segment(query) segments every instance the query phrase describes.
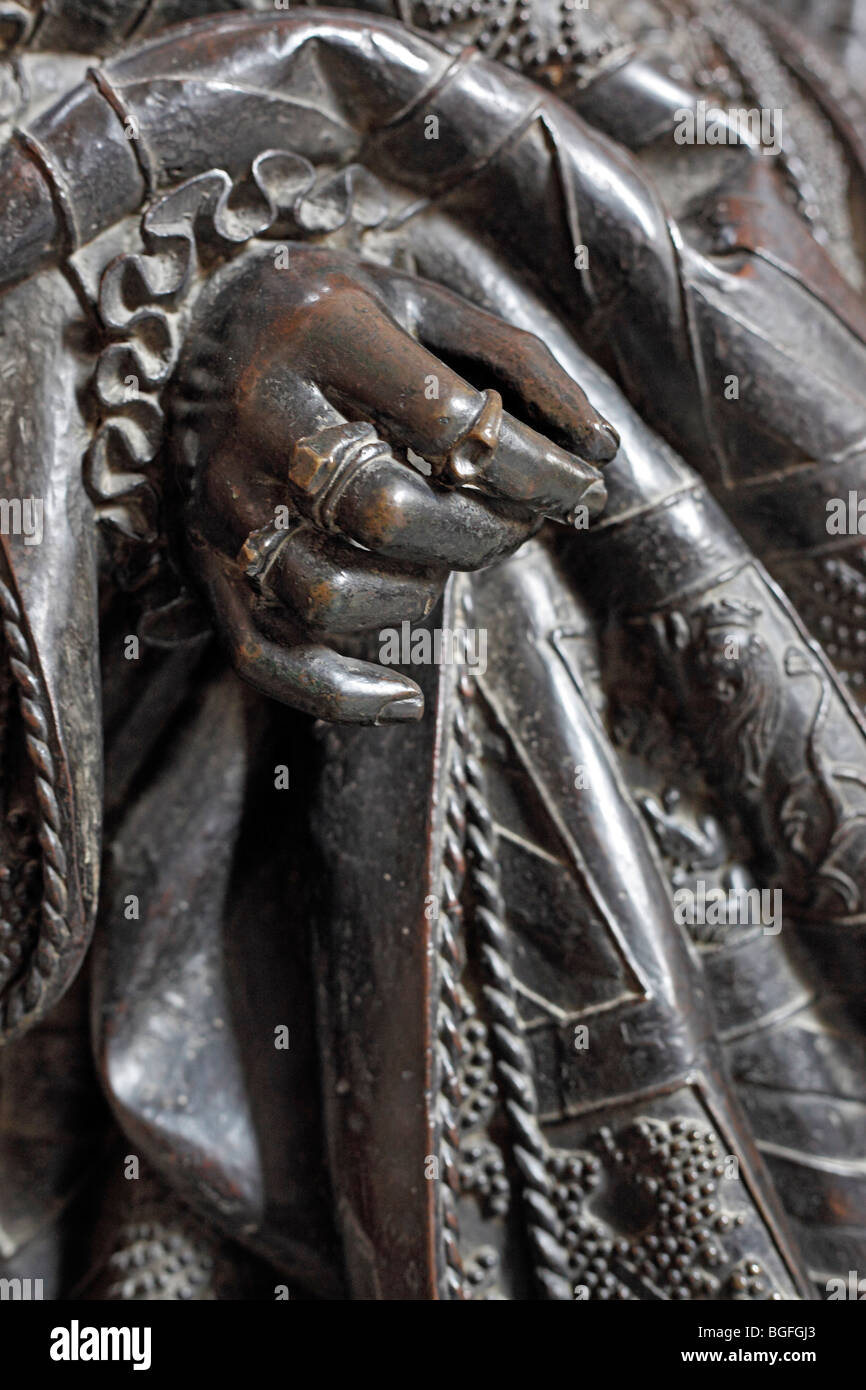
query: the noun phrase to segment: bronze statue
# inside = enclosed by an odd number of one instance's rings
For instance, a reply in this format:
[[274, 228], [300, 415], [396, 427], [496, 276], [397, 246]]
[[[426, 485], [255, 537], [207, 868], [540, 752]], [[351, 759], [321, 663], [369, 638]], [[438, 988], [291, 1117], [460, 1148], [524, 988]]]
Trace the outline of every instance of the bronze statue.
[[736, 0], [370, 0], [364, 11], [201, 0], [0, 1], [0, 350], [2, 697], [0, 874], [0, 1277], [41, 1281], [50, 1299], [826, 1299], [866, 1257], [866, 1027], [861, 996], [866, 915], [866, 510], [858, 493], [866, 444], [866, 305], [862, 287], [866, 116], [824, 31]]

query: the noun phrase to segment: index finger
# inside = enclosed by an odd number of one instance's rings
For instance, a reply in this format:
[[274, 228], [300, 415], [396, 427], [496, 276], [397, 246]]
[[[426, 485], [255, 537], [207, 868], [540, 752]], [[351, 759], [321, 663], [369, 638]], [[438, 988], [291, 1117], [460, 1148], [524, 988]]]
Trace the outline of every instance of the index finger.
[[391, 439], [428, 459], [439, 479], [454, 485], [469, 483], [482, 491], [517, 502], [537, 513], [567, 521], [583, 506], [589, 517], [598, 514], [607, 498], [600, 470], [504, 412], [497, 392], [479, 392], [408, 333], [373, 294], [354, 284], [341, 286], [319, 300], [303, 337], [307, 365], [314, 367], [321, 390], [348, 412], [379, 421]]

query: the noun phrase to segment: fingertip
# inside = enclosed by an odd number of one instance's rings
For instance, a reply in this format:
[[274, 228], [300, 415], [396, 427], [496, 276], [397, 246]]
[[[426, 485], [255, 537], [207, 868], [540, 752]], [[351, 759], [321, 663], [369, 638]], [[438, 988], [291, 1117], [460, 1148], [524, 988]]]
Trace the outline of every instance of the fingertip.
[[424, 697], [420, 690], [416, 687], [392, 697], [382, 705], [374, 722], [376, 726], [419, 721], [424, 713]]
[[[418, 721], [424, 713], [424, 696], [415, 681], [394, 668], [344, 656], [330, 649], [319, 648], [317, 662], [322, 683], [322, 694], [327, 689], [328, 718], [335, 722], [375, 726]], [[319, 715], [326, 704], [323, 700]]]
[[612, 461], [616, 455], [620, 446], [620, 439], [616, 430], [606, 420], [598, 419], [593, 424], [590, 431], [589, 448], [586, 455], [594, 462], [603, 465]]
[[607, 501], [607, 490], [602, 480], [591, 483], [584, 492], [579, 501], [563, 520], [569, 525], [579, 530], [585, 529], [589, 521], [593, 520], [603, 512]]
[[601, 514], [606, 506], [608, 495], [605, 483], [600, 479], [591, 483], [582, 496], [581, 503], [588, 509], [589, 515], [592, 519]]

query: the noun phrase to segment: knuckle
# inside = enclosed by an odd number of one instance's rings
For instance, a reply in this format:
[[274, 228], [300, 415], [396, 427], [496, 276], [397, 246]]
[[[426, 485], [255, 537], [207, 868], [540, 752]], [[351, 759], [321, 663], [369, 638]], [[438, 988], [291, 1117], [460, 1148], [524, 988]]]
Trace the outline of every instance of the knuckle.
[[372, 549], [386, 548], [396, 543], [416, 522], [423, 492], [407, 473], [405, 478], [384, 478], [373, 486], [358, 511], [357, 520], [358, 538]]
[[353, 595], [355, 587], [346, 571], [335, 570], [327, 575], [316, 579], [306, 587], [298, 607], [305, 625], [312, 628], [332, 629], [346, 619], [351, 611]]
[[516, 330], [518, 342], [528, 354], [542, 357], [546, 361], [554, 361], [552, 354], [544, 341], [536, 334], [530, 330], [520, 328]]

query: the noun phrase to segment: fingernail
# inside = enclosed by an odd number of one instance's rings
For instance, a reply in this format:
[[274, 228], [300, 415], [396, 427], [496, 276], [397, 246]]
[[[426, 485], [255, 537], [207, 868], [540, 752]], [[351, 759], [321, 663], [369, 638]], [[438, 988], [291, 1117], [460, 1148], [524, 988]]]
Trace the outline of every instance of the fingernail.
[[424, 696], [419, 692], [407, 692], [390, 699], [380, 708], [375, 722], [376, 726], [396, 723], [418, 721], [424, 713]]
[[569, 524], [582, 528], [586, 523], [586, 516], [593, 518], [599, 515], [603, 510], [606, 504], [608, 495], [605, 485], [600, 479], [592, 482], [582, 494], [577, 505], [569, 514], [567, 519]]
[[604, 462], [610, 462], [616, 454], [620, 445], [620, 439], [617, 433], [610, 424], [602, 420], [595, 425], [595, 430], [598, 437], [598, 444], [597, 461]]

